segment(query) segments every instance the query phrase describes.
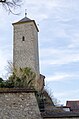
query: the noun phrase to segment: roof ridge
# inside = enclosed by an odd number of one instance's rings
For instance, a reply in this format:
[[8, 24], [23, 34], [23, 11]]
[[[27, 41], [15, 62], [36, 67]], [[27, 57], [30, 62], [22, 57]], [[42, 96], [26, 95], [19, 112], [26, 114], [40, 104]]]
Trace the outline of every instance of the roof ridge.
[[27, 17], [25, 17], [23, 18], [16, 23], [21, 22], [33, 21]]

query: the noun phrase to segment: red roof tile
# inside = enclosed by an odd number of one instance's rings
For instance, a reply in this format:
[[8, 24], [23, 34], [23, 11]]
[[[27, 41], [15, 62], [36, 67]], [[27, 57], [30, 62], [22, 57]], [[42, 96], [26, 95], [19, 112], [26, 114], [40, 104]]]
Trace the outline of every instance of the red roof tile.
[[79, 112], [79, 100], [75, 101], [67, 101], [66, 104], [67, 107], [70, 107], [70, 110], [74, 112]]

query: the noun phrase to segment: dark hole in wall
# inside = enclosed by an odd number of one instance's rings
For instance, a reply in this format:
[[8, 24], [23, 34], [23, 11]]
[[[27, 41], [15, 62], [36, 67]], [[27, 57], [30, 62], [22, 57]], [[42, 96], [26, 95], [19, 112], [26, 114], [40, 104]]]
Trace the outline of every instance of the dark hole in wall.
[[23, 35], [22, 40], [23, 41], [25, 41], [25, 37]]

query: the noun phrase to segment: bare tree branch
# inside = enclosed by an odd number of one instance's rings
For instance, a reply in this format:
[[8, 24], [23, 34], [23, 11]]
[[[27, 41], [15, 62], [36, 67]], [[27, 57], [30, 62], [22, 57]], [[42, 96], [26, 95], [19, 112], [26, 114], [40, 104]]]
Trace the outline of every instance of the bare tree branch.
[[0, 0], [0, 2], [6, 2], [6, 0]]
[[[14, 10], [21, 6], [23, 0], [0, 0], [0, 2], [6, 10], [7, 11], [10, 13], [18, 15], [17, 14], [17, 13], [13, 12]], [[20, 13], [18, 13], [18, 14], [19, 14]]]

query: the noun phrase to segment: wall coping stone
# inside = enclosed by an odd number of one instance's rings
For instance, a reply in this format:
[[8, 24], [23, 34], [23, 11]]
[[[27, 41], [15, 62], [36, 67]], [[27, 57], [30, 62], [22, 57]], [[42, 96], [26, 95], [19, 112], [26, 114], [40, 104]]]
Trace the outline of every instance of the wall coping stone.
[[73, 117], [79, 118], [79, 113], [77, 112], [42, 112], [41, 114], [43, 118], [69, 118], [67, 117], [71, 118], [75, 118]]
[[25, 88], [0, 88], [0, 93], [34, 93], [37, 92], [33, 89]]

